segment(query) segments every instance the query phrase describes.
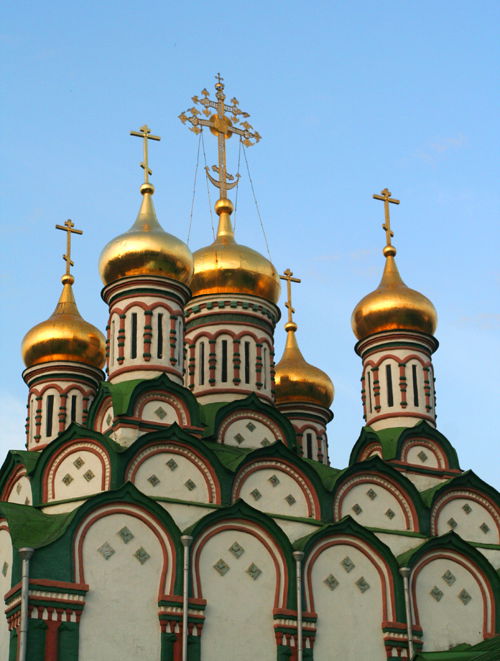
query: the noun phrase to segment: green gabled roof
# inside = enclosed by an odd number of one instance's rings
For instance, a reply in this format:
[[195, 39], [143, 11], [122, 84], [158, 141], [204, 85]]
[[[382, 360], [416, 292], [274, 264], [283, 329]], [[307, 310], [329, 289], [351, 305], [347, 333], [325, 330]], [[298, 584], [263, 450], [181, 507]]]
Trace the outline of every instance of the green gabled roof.
[[11, 503], [0, 503], [0, 515], [8, 520], [9, 530], [12, 538], [13, 546], [17, 548], [26, 547], [38, 548], [46, 546], [61, 536], [69, 525], [77, 510], [68, 513], [54, 514], [46, 514], [33, 507]]
[[235, 472], [240, 464], [248, 454], [255, 450], [252, 448], [241, 448], [233, 446], [224, 445], [216, 442], [205, 442], [205, 444], [217, 457], [221, 463], [228, 469], [233, 472]]
[[314, 460], [302, 457], [301, 460], [310, 465], [318, 475], [323, 485], [327, 491], [331, 491], [339, 478], [343, 475], [347, 468], [339, 469], [331, 467]]
[[126, 413], [130, 402], [130, 399], [134, 391], [135, 387], [143, 381], [143, 379], [132, 379], [134, 380], [124, 381], [119, 383], [113, 384], [109, 382], [105, 382], [101, 384], [102, 390], [111, 396], [113, 404], [113, 410], [116, 416]]
[[16, 463], [20, 463], [24, 465], [28, 474], [33, 470], [40, 456], [40, 452], [38, 451], [14, 450], [10, 450], [8, 454], [12, 456]]
[[461, 644], [447, 651], [433, 652], [424, 652], [417, 655], [414, 661], [498, 661], [500, 658], [500, 636], [495, 637], [484, 641], [476, 645], [472, 646], [466, 643]]
[[200, 404], [201, 418], [206, 427], [203, 433], [203, 437], [209, 436], [213, 435], [214, 431], [215, 422], [216, 416], [219, 410], [230, 403], [228, 402], [215, 402], [207, 404], [201, 405]]
[[406, 430], [406, 427], [397, 427], [384, 429], [377, 431], [373, 430], [371, 427], [367, 427], [376, 434], [382, 446], [383, 458], [387, 460], [396, 458], [397, 456], [398, 441], [402, 432]]

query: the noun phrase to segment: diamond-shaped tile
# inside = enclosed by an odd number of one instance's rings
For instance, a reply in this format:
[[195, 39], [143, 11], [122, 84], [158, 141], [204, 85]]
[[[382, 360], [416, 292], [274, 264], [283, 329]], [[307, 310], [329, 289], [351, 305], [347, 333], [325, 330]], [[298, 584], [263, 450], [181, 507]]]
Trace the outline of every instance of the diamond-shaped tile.
[[385, 516], [389, 518], [391, 521], [395, 516], [395, 515], [394, 511], [390, 508], [389, 507], [385, 513]]
[[177, 462], [172, 458], [171, 458], [166, 462], [166, 466], [172, 471], [174, 471], [178, 466]]
[[248, 568], [246, 571], [253, 580], [257, 580], [262, 573], [262, 569], [261, 571], [254, 562]]
[[80, 457], [77, 457], [73, 462], [74, 467], [79, 470], [84, 464], [86, 462]]
[[88, 482], [90, 482], [95, 476], [93, 472], [89, 468], [83, 475], [84, 479]]
[[248, 422], [246, 426], [247, 429], [251, 432], [253, 432], [256, 428], [255, 424], [251, 422]]
[[122, 541], [126, 544], [130, 542], [134, 537], [133, 533], [127, 528], [129, 527], [124, 526], [123, 528], [119, 530], [117, 534], [121, 537]]
[[329, 574], [329, 575], [324, 581], [324, 582], [328, 587], [329, 589], [333, 591], [339, 584], [338, 580], [332, 575], [334, 574]]
[[352, 509], [356, 515], [357, 515], [361, 514], [363, 510], [362, 510], [361, 506], [357, 503], [353, 505]]
[[190, 492], [196, 488], [196, 484], [190, 479], [189, 479], [184, 483], [186, 487]]
[[443, 574], [442, 578], [449, 586], [453, 585], [454, 582], [455, 584], [456, 578], [450, 570], [448, 570]]
[[458, 598], [461, 600], [464, 605], [466, 605], [470, 602], [472, 598], [470, 594], [464, 589], [463, 588], [459, 594], [458, 593]]
[[237, 433], [234, 437], [234, 440], [239, 444], [243, 443], [245, 439], [244, 438], [241, 433]]
[[151, 474], [147, 479], [150, 484], [154, 487], [156, 487], [160, 482], [159, 478], [154, 474]]
[[262, 496], [261, 492], [256, 488], [249, 493], [251, 494], [255, 501], [259, 500]]
[[373, 500], [377, 497], [377, 493], [371, 488], [367, 491], [367, 496], [372, 500]]
[[355, 567], [355, 565], [353, 561], [347, 556], [340, 563], [347, 573], [351, 572]]
[[462, 509], [467, 515], [471, 513], [472, 511], [472, 510], [471, 506], [467, 503], [465, 503], [462, 507]]
[[265, 437], [261, 442], [261, 446], [263, 446], [265, 447], [270, 445], [271, 443], [268, 438]]
[[7, 562], [4, 562], [2, 568], [2, 574], [5, 578], [6, 577], [8, 570], [8, 568], [9, 566]]
[[278, 477], [274, 474], [272, 476], [268, 478], [268, 480], [274, 488], [280, 484], [280, 481]]
[[22, 487], [20, 482], [18, 482], [16, 486], [16, 493], [19, 495], [21, 491]]
[[436, 586], [435, 585], [431, 591], [430, 590], [430, 594], [438, 603], [442, 598], [444, 593]]
[[217, 562], [213, 567], [221, 576], [223, 576], [228, 572], [230, 568], [225, 561], [221, 558]]
[[370, 586], [364, 577], [362, 575], [356, 582], [357, 587], [358, 587], [361, 592], [362, 593], [366, 592], [370, 587]]
[[105, 560], [108, 560], [113, 554], [114, 556], [115, 551], [111, 545], [107, 542], [106, 542], [96, 550], [103, 556]]
[[165, 409], [161, 406], [159, 406], [154, 412], [157, 417], [161, 420], [163, 420], [167, 415], [167, 413]]
[[489, 526], [484, 522], [479, 526], [479, 527], [484, 534], [487, 534], [490, 530]]
[[141, 547], [134, 553], [134, 557], [139, 561], [141, 565], [144, 565], [150, 558], [151, 557], [143, 547]]
[[417, 455], [420, 460], [424, 463], [428, 460], [428, 456], [422, 449]]
[[451, 529], [453, 529], [457, 528], [458, 524], [457, 523], [453, 517], [451, 517], [447, 522]]
[[285, 498], [286, 502], [290, 505], [288, 506], [293, 506], [296, 502], [296, 501], [295, 497], [291, 494], [288, 494]]
[[67, 486], [73, 481], [73, 477], [68, 473], [62, 478], [63, 483]]
[[109, 412], [106, 418], [106, 423], [109, 427], [110, 426], [113, 420], [113, 418], [111, 414]]
[[229, 548], [229, 550], [237, 559], [241, 557], [241, 556], [244, 552], [244, 548], [237, 542], [235, 541]]

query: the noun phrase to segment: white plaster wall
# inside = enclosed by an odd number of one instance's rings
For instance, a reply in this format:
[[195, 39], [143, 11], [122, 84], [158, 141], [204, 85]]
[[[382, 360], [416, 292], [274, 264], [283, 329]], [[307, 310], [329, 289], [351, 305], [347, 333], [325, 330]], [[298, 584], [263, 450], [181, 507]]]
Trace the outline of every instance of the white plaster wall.
[[[320, 661], [335, 659], [346, 661], [358, 661], [365, 659], [372, 661], [386, 661], [386, 654], [383, 641], [382, 624], [383, 617], [382, 606], [382, 593], [378, 572], [371, 562], [362, 552], [347, 544], [341, 544], [328, 548], [319, 555], [312, 569], [312, 583], [315, 609], [318, 615], [316, 640], [314, 648], [314, 657]], [[363, 577], [370, 587], [363, 594], [355, 583]], [[356, 565], [349, 573], [344, 569], [341, 563], [347, 557]], [[324, 581], [331, 575], [339, 582], [333, 591]]]
[[414, 548], [427, 541], [427, 538], [414, 536], [402, 535], [395, 533], [383, 533], [375, 532], [374, 534], [389, 547], [394, 555], [396, 556], [409, 550]]
[[486, 557], [494, 568], [496, 570], [500, 570], [500, 548], [496, 549], [487, 549], [479, 547], [475, 548]]
[[446, 481], [449, 478], [443, 477], [423, 474], [406, 471], [402, 471], [402, 474], [410, 480], [414, 484], [418, 491], [423, 491]]
[[[170, 452], [161, 452], [146, 459], [139, 467], [135, 475], [134, 484], [139, 490], [153, 498], [158, 497], [166, 497], [190, 501], [209, 502], [209, 493], [205, 479], [202, 472], [194, 463], [184, 456]], [[173, 469], [166, 464], [174, 461], [177, 466]], [[188, 488], [191, 484], [189, 480], [194, 484], [194, 488]]]
[[[307, 517], [308, 513], [307, 501], [302, 490], [294, 478], [278, 468], [263, 468], [250, 473], [241, 486], [240, 497], [253, 507], [262, 511], [290, 516]], [[291, 505], [286, 499], [290, 494], [296, 501]], [[255, 490], [259, 491], [260, 497], [256, 498]], [[275, 477], [280, 482], [273, 486]]]
[[[428, 468], [438, 468], [439, 466], [438, 460], [436, 455], [429, 448], [425, 446], [416, 445], [411, 447], [406, 456], [406, 461], [412, 464], [422, 466]], [[425, 453], [426, 457], [427, 457], [424, 462], [418, 455], [421, 453]]]
[[85, 502], [84, 500], [77, 500], [73, 501], [59, 504], [49, 505], [42, 508], [42, 512], [49, 514], [55, 514], [71, 512]]
[[0, 530], [0, 659], [5, 660], [9, 659], [9, 640], [10, 640], [7, 620], [5, 617], [5, 608], [4, 595], [10, 590], [11, 586], [12, 558], [12, 545], [9, 532], [6, 530]]
[[[163, 557], [160, 545], [154, 533], [142, 522], [136, 518], [125, 514], [113, 514], [100, 519], [89, 529], [83, 544], [83, 558], [86, 582], [90, 587], [80, 625], [79, 661], [111, 661], [122, 659], [129, 661], [152, 661], [160, 659], [160, 628], [158, 616], [158, 597], [159, 579], [163, 564]], [[98, 550], [106, 541], [115, 552], [107, 561]], [[117, 532], [126, 526], [135, 537], [125, 544]], [[142, 565], [133, 554], [141, 547], [151, 556]]]
[[299, 521], [292, 521], [276, 517], [273, 518], [275, 522], [285, 533], [290, 541], [292, 542], [318, 530], [318, 525], [312, 525]]
[[201, 507], [194, 505], [183, 505], [183, 504], [160, 501], [159, 505], [163, 507], [172, 517], [181, 531], [191, 526], [205, 516], [211, 513], [212, 508]]
[[[274, 635], [272, 614], [275, 594], [275, 567], [270, 554], [261, 542], [250, 534], [240, 531], [227, 530], [219, 533], [210, 539], [202, 550], [200, 560], [200, 571], [203, 596], [207, 601], [206, 616], [201, 642], [203, 661], [237, 660], [242, 661], [268, 660], [276, 658], [276, 644]], [[214, 567], [221, 559], [228, 565], [229, 569], [222, 577]], [[245, 550], [238, 559], [228, 550], [236, 542]], [[262, 573], [255, 581], [246, 571], [254, 563]]]
[[[222, 441], [225, 444], [245, 448], [259, 448], [272, 443], [276, 441], [275, 435], [269, 427], [256, 419], [239, 419], [229, 425], [224, 434]], [[243, 438], [240, 442], [234, 437]], [[252, 431], [252, 426], [255, 427]]]
[[[454, 561], [442, 558], [432, 561], [423, 568], [417, 577], [416, 586], [416, 597], [420, 623], [423, 628], [423, 650], [446, 650], [455, 645], [465, 642], [472, 644], [479, 642], [483, 639], [482, 633], [483, 623], [483, 602], [479, 586], [466, 568]], [[457, 597], [464, 588], [471, 597], [471, 601], [466, 605]], [[447, 570], [451, 572], [455, 578], [453, 585], [448, 585], [443, 578]], [[436, 586], [443, 594], [439, 601], [433, 598], [430, 593]]]
[[8, 502], [16, 503], [26, 505], [32, 504], [32, 494], [31, 485], [30, 481], [27, 476], [22, 476], [17, 479], [13, 485], [8, 497]]
[[[54, 496], [49, 500], [61, 500], [91, 495], [102, 491], [102, 467], [101, 460], [92, 452], [78, 449], [66, 457], [58, 467], [54, 477]], [[64, 480], [69, 481], [69, 477], [71, 480], [68, 485]], [[83, 464], [79, 465], [82, 460]]]
[[[383, 528], [394, 530], [407, 530], [404, 513], [402, 508], [395, 496], [386, 489], [380, 485], [366, 482], [361, 484], [355, 485], [345, 496], [342, 503], [340, 518], [349, 515], [363, 526]], [[373, 500], [367, 495], [370, 490], [374, 492], [376, 496]], [[393, 518], [388, 517], [386, 512], [391, 512], [394, 514]], [[357, 506], [361, 507], [361, 512], [357, 513]]]
[[[492, 544], [499, 544], [498, 527], [493, 517], [487, 509], [478, 502], [464, 498], [458, 498], [448, 503], [440, 510], [437, 525], [438, 536], [448, 533], [452, 528], [447, 521], [454, 520], [457, 525], [452, 529], [464, 539], [481, 543]], [[469, 514], [464, 509], [464, 505], [467, 510], [470, 508]], [[488, 529], [482, 528], [485, 524]]]
[[[149, 401], [144, 407], [141, 416], [141, 418], [146, 421], [150, 421], [157, 424], [171, 425], [175, 422], [179, 423], [179, 421], [177, 413], [173, 406], [162, 400]], [[160, 409], [166, 414], [161, 413], [161, 418], [156, 411]]]

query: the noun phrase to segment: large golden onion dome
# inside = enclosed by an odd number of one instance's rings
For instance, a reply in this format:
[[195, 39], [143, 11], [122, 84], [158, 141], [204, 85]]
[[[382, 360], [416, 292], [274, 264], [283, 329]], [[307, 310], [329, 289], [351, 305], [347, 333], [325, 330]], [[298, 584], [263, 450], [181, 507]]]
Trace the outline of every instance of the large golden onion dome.
[[278, 301], [280, 293], [280, 279], [272, 263], [256, 251], [246, 246], [237, 244], [235, 240], [230, 218], [233, 208], [232, 203], [227, 199], [219, 199], [215, 205], [215, 210], [219, 217], [219, 222], [217, 236], [214, 242], [210, 245], [194, 252], [194, 274], [191, 283], [191, 288], [193, 296], [224, 293], [239, 293], [259, 296], [274, 303]]
[[34, 326], [24, 337], [21, 350], [23, 359], [27, 367], [51, 361], [69, 361], [82, 363], [101, 369], [105, 363], [105, 339], [102, 333], [95, 327], [82, 318], [77, 308], [73, 293], [72, 286], [74, 279], [71, 274], [67, 274], [62, 277], [63, 289], [55, 310], [49, 319]]
[[277, 405], [293, 402], [310, 403], [327, 408], [331, 406], [334, 396], [334, 386], [328, 375], [320, 369], [306, 362], [298, 346], [296, 335], [297, 326], [292, 320], [284, 324], [287, 332], [287, 338], [283, 356], [275, 368], [275, 400]]
[[105, 285], [127, 276], [146, 275], [155, 275], [168, 277], [189, 285], [193, 272], [193, 257], [188, 247], [183, 241], [164, 231], [157, 219], [152, 199], [154, 188], [151, 183], [147, 182], [141, 185], [140, 190], [143, 196], [142, 203], [136, 221], [129, 230], [113, 239], [104, 248], [99, 259], [99, 270], [101, 278]]
[[372, 334], [384, 331], [400, 329], [417, 331], [431, 335], [435, 332], [437, 324], [437, 313], [434, 306], [430, 300], [422, 294], [406, 286], [399, 273], [395, 260], [396, 249], [391, 245], [386, 245], [383, 252], [386, 258], [385, 267], [381, 281], [377, 289], [365, 296], [357, 305], [352, 314], [352, 328], [359, 341]]

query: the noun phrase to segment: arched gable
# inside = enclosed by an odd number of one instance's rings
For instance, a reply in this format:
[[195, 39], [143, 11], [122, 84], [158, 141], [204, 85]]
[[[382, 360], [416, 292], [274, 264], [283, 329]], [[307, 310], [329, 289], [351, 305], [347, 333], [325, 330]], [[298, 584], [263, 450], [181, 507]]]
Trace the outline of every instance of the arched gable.
[[[453, 532], [440, 537], [431, 539], [416, 550], [409, 560], [408, 565], [411, 569], [410, 582], [410, 590], [415, 621], [423, 630], [424, 649], [442, 650], [447, 649], [461, 642], [474, 643], [492, 636], [499, 629], [500, 621], [497, 602], [500, 591], [500, 581], [494, 569], [483, 555]], [[472, 609], [467, 607], [470, 602], [476, 602]]]
[[[446, 437], [424, 420], [413, 427], [404, 429], [399, 436], [397, 440], [396, 456], [395, 458], [402, 462], [415, 464], [423, 467], [434, 468], [444, 470], [460, 470], [460, 468], [456, 451]], [[433, 464], [437, 462], [437, 466]]]
[[40, 456], [40, 452], [22, 451], [11, 450], [7, 455], [3, 465], [0, 470], [0, 500], [4, 502], [12, 502], [25, 505], [33, 503], [33, 496], [31, 482], [33, 471]]
[[399, 529], [417, 532], [428, 530], [427, 514], [418, 492], [413, 484], [404, 476], [378, 457], [351, 466], [336, 482], [333, 500], [333, 518], [337, 521], [348, 515], [361, 524], [369, 527]]
[[[206, 444], [182, 430], [175, 423], [165, 431], [154, 432], [143, 436], [130, 447], [124, 455], [125, 465], [124, 480], [134, 483], [139, 490], [153, 498], [163, 496], [189, 501], [198, 501], [221, 505], [224, 501], [228, 503], [230, 477], [227, 471]], [[163, 491], [163, 485], [167, 485], [167, 489]]]
[[317, 474], [310, 465], [302, 461], [283, 444], [277, 444], [249, 453], [239, 466], [233, 482], [232, 500], [235, 501], [241, 498], [258, 509], [270, 513], [302, 517], [309, 517], [321, 521], [328, 513], [330, 499], [325, 491]]
[[466, 540], [482, 543], [500, 544], [500, 510], [497, 491], [482, 480], [472, 471], [468, 471], [432, 491], [431, 514], [431, 535], [441, 535], [447, 533], [451, 529]]
[[296, 435], [290, 421], [273, 406], [265, 403], [254, 394], [246, 398], [234, 401], [219, 409], [215, 417], [214, 436], [219, 443], [238, 446], [246, 448], [254, 448], [265, 447], [279, 441], [290, 448], [296, 448]]
[[365, 461], [373, 456], [378, 456], [382, 458], [388, 458], [384, 456], [384, 449], [377, 434], [369, 427], [363, 427], [357, 440], [354, 445], [350, 455], [349, 466], [361, 461]]

